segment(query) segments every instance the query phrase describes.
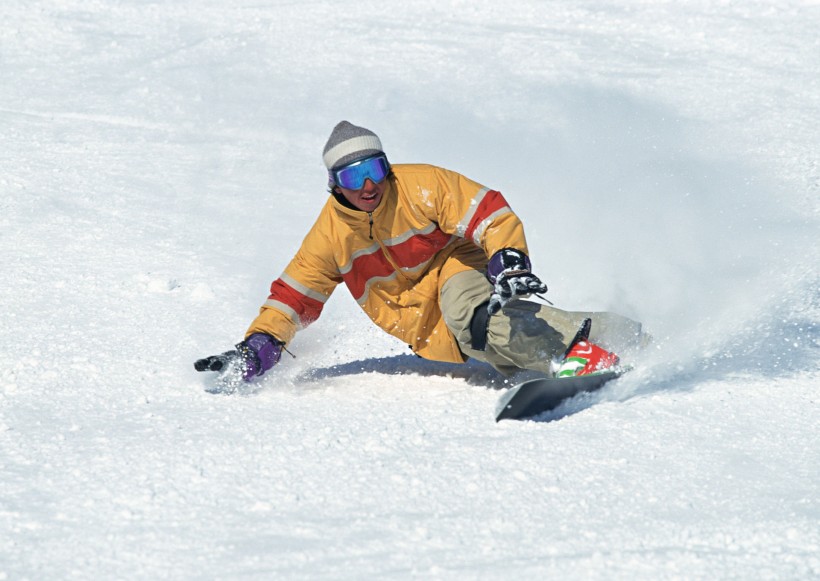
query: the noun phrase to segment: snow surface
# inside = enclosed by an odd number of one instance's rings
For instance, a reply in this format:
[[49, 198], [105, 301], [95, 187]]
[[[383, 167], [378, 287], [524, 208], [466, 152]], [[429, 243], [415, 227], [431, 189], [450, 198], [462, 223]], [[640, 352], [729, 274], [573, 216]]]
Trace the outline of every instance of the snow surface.
[[[311, 1], [4, 0], [0, 25], [0, 308], [0, 579], [544, 579], [820, 579], [820, 274], [820, 4], [816, 1], [407, 1], [399, 3]], [[424, 362], [370, 324], [342, 287], [328, 304], [321, 320], [298, 336], [274, 374], [235, 395], [211, 394], [208, 381], [191, 367], [196, 358], [226, 350], [240, 338], [326, 198], [321, 149], [333, 125], [343, 118], [376, 130], [394, 162], [435, 162], [502, 191], [525, 221], [534, 265], [560, 308], [610, 308], [642, 320], [657, 339], [635, 372], [594, 396], [580, 397], [535, 422], [493, 422], [502, 380], [482, 365], [453, 366]]]

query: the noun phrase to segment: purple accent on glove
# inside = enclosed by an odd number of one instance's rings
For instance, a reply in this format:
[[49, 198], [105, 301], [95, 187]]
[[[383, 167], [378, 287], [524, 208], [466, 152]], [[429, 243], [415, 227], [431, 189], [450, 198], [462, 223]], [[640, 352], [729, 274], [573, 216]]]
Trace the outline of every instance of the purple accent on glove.
[[511, 248], [506, 248], [495, 253], [490, 259], [487, 269], [487, 277], [494, 286], [487, 308], [489, 314], [493, 315], [503, 308], [513, 298], [525, 296], [535, 293], [543, 293], [547, 291], [547, 286], [536, 276], [531, 271], [531, 264], [529, 258], [521, 251]]
[[281, 356], [283, 343], [269, 335], [264, 333], [254, 333], [237, 346], [244, 359], [245, 366], [243, 377], [245, 381], [250, 381], [255, 377], [260, 376], [273, 367], [280, 360]]
[[526, 254], [516, 249], [510, 248], [505, 248], [494, 253], [489, 262], [487, 268], [487, 278], [494, 284], [496, 284], [498, 276], [505, 272], [515, 271], [526, 272], [531, 272], [531, 264], [530, 260]]

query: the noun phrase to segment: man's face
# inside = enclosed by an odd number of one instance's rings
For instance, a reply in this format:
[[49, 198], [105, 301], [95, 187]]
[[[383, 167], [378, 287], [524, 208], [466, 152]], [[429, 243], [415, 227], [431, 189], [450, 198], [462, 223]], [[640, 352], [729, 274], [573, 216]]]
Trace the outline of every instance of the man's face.
[[337, 185], [337, 187], [347, 201], [355, 207], [362, 211], [371, 212], [375, 210], [381, 201], [387, 186], [388, 180], [384, 180], [379, 183], [375, 183], [368, 177], [360, 189], [356, 190], [347, 189]]

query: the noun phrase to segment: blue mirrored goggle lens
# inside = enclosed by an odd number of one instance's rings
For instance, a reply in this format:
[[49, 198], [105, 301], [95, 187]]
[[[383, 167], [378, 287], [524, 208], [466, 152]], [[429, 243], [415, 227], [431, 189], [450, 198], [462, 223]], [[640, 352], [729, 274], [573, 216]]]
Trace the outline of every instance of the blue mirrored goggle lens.
[[365, 159], [339, 169], [332, 172], [334, 181], [337, 185], [347, 189], [356, 190], [361, 189], [364, 185], [365, 180], [369, 178], [375, 183], [379, 183], [385, 179], [389, 172], [389, 163], [384, 155], [380, 155], [375, 157]]

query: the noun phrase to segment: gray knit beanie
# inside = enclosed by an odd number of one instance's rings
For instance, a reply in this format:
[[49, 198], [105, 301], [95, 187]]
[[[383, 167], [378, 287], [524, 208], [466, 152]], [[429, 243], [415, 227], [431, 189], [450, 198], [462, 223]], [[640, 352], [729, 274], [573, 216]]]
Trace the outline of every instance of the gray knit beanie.
[[328, 170], [336, 169], [354, 161], [383, 152], [382, 145], [377, 135], [368, 129], [354, 125], [346, 121], [341, 121], [334, 128], [323, 150], [323, 160]]

